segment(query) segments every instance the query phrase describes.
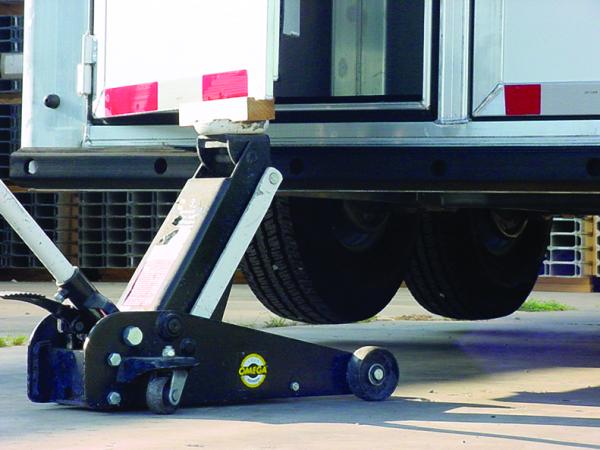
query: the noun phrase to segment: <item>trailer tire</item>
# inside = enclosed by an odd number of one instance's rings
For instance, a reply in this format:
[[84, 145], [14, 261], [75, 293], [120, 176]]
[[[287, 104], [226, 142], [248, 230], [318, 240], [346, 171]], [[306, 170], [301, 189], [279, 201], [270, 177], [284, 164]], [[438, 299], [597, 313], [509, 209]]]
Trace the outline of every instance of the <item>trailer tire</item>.
[[[372, 235], [367, 234], [364, 242], [352, 234], [348, 238], [350, 245], [337, 235], [344, 232], [345, 223], [341, 223], [340, 212], [347, 207], [342, 200], [283, 197], [275, 199], [245, 255], [241, 267], [253, 292], [265, 307], [277, 315], [292, 320], [318, 324], [349, 323], [371, 318], [383, 309], [394, 296], [404, 279], [417, 230], [417, 214], [406, 215], [390, 211], [385, 213], [385, 222], [373, 227]], [[380, 208], [391, 208], [384, 205]]]
[[460, 211], [456, 213], [428, 213], [423, 216], [414, 256], [407, 278], [407, 286], [419, 304], [432, 313], [459, 320], [484, 320], [502, 317], [513, 313], [522, 305], [534, 287], [548, 243], [551, 222], [540, 215], [520, 213], [523, 221], [519, 232], [513, 235], [500, 232], [490, 218], [494, 211]]

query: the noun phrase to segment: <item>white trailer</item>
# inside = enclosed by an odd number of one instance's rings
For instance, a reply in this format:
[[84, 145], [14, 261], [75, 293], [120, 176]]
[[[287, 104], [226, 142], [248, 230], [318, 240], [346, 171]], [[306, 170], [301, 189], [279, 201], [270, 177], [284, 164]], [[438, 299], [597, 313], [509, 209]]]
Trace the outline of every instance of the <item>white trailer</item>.
[[266, 132], [271, 138], [273, 165], [285, 176], [281, 191], [249, 249], [242, 266], [255, 293], [268, 308], [287, 318], [317, 323], [351, 322], [373, 316], [388, 303], [404, 279], [418, 301], [430, 311], [454, 318], [485, 319], [509, 314], [519, 307], [533, 287], [548, 238], [550, 217], [557, 214], [596, 213], [600, 203], [600, 63], [595, 57], [600, 35], [600, 2], [593, 0], [173, 0], [27, 0], [24, 63], [23, 147], [11, 158], [11, 177], [16, 183], [42, 189], [178, 189], [197, 167], [196, 142], [199, 135]]

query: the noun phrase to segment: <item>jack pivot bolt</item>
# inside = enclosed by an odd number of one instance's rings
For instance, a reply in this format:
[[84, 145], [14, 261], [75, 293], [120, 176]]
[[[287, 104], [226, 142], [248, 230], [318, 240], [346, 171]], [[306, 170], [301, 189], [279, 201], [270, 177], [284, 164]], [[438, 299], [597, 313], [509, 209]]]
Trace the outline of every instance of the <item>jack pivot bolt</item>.
[[141, 344], [143, 340], [143, 333], [141, 329], [137, 327], [133, 326], [128, 326], [123, 332], [123, 339], [126, 345], [133, 347], [137, 346]]
[[170, 346], [165, 346], [162, 351], [162, 356], [166, 358], [171, 358], [176, 356], [176, 354], [175, 350], [172, 346], [168, 345]]
[[121, 404], [122, 398], [120, 394], [118, 392], [112, 391], [107, 396], [107, 401], [109, 405], [114, 406], [118, 406]]
[[156, 324], [156, 328], [158, 333], [163, 339], [168, 340], [173, 340], [181, 336], [184, 326], [181, 318], [177, 314], [171, 313], [165, 313], [160, 315], [158, 319]]
[[273, 185], [277, 185], [281, 180], [281, 178], [279, 174], [275, 172], [274, 172], [270, 174], [269, 179], [270, 183]]
[[118, 353], [112, 353], [108, 355], [107, 361], [108, 365], [112, 367], [117, 367], [121, 365], [122, 359], [121, 355]]

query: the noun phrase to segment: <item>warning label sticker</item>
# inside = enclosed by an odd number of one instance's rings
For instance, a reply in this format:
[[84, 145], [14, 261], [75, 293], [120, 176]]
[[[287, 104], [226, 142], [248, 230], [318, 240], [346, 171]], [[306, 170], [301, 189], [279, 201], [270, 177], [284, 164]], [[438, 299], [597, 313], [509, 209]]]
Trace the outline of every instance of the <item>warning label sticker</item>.
[[149, 255], [143, 260], [141, 268], [137, 272], [134, 279], [131, 282], [119, 305], [121, 310], [153, 310], [160, 301], [160, 296], [164, 288], [166, 276], [174, 266], [187, 237], [189, 234], [189, 229], [181, 229], [169, 234], [162, 239], [160, 244], [153, 247]]

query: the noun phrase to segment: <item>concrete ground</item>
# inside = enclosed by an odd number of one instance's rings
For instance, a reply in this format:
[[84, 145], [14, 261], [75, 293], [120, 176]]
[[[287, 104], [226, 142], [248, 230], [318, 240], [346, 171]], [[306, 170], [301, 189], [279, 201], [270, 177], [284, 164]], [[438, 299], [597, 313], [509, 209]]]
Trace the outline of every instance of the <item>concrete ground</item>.
[[[449, 449], [459, 448], [530, 449], [571, 448], [600, 449], [600, 294], [532, 294], [536, 299], [552, 299], [574, 306], [576, 311], [541, 313], [518, 313], [500, 320], [475, 323], [440, 320], [418, 307], [405, 290], [401, 290], [390, 306], [379, 315], [377, 322], [339, 326], [297, 326], [269, 330], [288, 336], [352, 350], [364, 345], [381, 345], [393, 351], [401, 366], [401, 381], [392, 399], [383, 403], [367, 403], [351, 397], [281, 400], [249, 405], [184, 409], [173, 416], [154, 416], [144, 411], [112, 414], [91, 412], [61, 406], [32, 404], [27, 400], [25, 390], [25, 351], [24, 347], [0, 349], [0, 449], [115, 449], [128, 448], [153, 449], [234, 448], [262, 449], [277, 448], [379, 449], [416, 448]], [[225, 320], [247, 325], [262, 326], [272, 317], [252, 296], [247, 287], [235, 286]], [[26, 334], [43, 315], [34, 308], [0, 302], [0, 336]], [[51, 294], [51, 284], [0, 283], [0, 290], [34, 290]], [[107, 295], [116, 299], [123, 285], [100, 285]]]

